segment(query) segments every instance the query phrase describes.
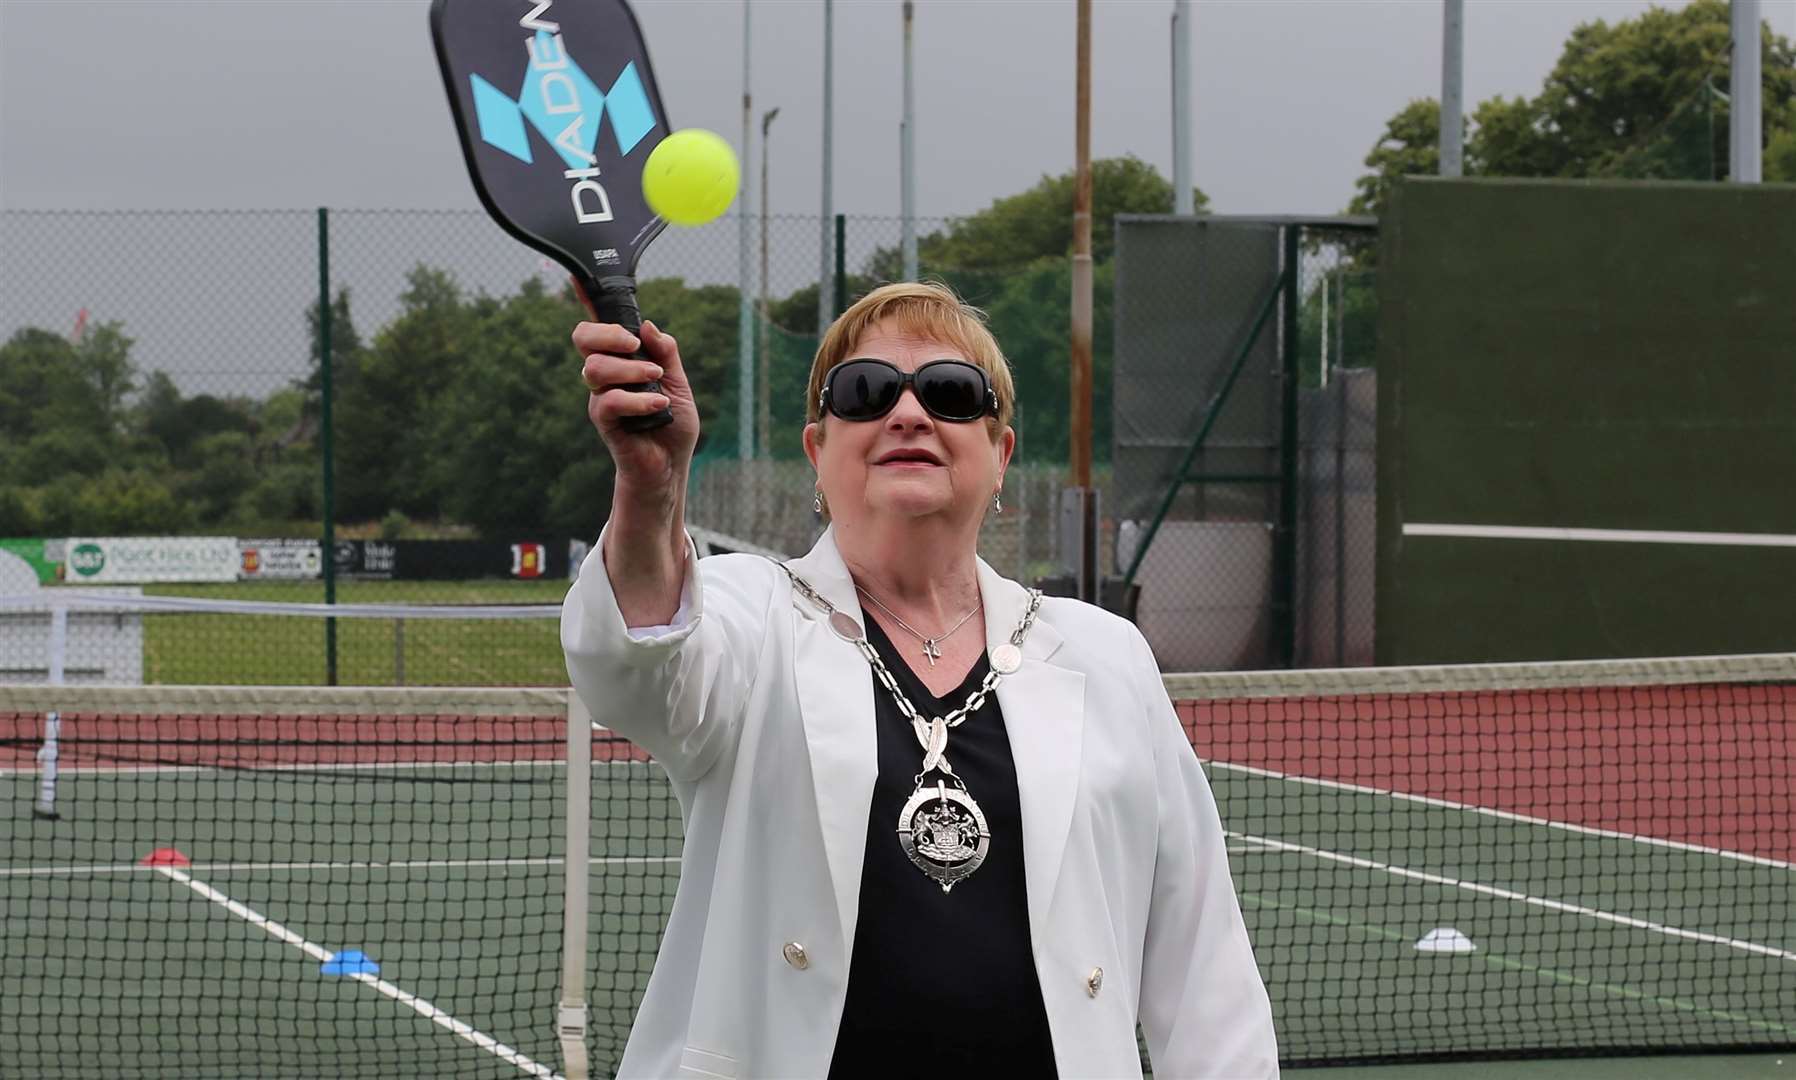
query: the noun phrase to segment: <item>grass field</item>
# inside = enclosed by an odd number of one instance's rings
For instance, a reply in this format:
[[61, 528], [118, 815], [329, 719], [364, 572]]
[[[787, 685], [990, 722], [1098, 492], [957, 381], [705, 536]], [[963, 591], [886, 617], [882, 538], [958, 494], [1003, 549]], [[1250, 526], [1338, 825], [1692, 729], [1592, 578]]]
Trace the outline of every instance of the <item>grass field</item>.
[[[559, 646], [557, 612], [545, 609], [545, 618], [524, 620], [336, 619], [338, 682], [345, 685], [566, 685], [567, 677]], [[151, 684], [322, 685], [327, 681], [326, 622], [319, 618], [198, 614], [144, 615], [144, 679]], [[569, 588], [566, 580], [492, 581], [469, 582], [346, 581], [338, 585], [337, 601], [344, 604], [559, 604]], [[153, 586], [147, 594], [215, 599], [322, 603], [322, 585], [316, 582], [260, 582], [239, 584]]]
[[[39, 1076], [524, 1076], [531, 1070], [453, 1033], [360, 978], [324, 974], [317, 958], [193, 887], [193, 880], [327, 952], [356, 948], [376, 960], [382, 979], [549, 1070], [560, 1063], [553, 1035], [561, 914], [560, 771], [546, 743], [539, 759], [490, 765], [297, 768], [242, 773], [170, 768], [67, 775], [57, 823], [0, 817], [0, 898], [5, 914], [0, 966], [0, 1058]], [[1468, 808], [1418, 805], [1211, 766], [1242, 904], [1271, 991], [1285, 1053], [1299, 1060], [1393, 1053], [1796, 1042], [1796, 920], [1789, 867], [1502, 819]], [[679, 813], [652, 765], [618, 762], [595, 765], [591, 950], [595, 1061], [615, 1064], [677, 881]], [[1413, 944], [1438, 926], [1456, 927], [1478, 947], [1473, 953], [1424, 955]], [[17, 808], [30, 799], [30, 770], [0, 775], [0, 799]], [[175, 846], [193, 865], [172, 870], [138, 865], [147, 852]], [[1646, 1058], [1629, 1076], [1694, 1075], [1660, 1070]]]

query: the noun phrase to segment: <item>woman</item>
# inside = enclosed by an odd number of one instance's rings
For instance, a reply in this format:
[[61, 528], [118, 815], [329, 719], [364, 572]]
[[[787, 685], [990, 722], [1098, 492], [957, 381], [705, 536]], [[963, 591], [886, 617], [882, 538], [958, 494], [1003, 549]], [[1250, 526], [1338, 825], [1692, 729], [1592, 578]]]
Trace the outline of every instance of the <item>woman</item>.
[[[975, 555], [980, 522], [998, 503], [1013, 447], [1013, 387], [1007, 364], [979, 315], [940, 285], [883, 286], [853, 305], [823, 336], [811, 374], [803, 442], [817, 475], [816, 505], [832, 522], [811, 553], [784, 566], [749, 554], [697, 559], [682, 514], [698, 419], [674, 339], [645, 322], [640, 343], [653, 361], [630, 359], [638, 340], [617, 326], [583, 323], [575, 330], [594, 423], [617, 463], [612, 513], [565, 606], [561, 633], [573, 684], [597, 720], [642, 746], [668, 771], [686, 823], [681, 879], [662, 947], [623, 1060], [621, 1077], [786, 1077], [905, 1075], [1139, 1076], [1136, 1022], [1140, 1020], [1156, 1077], [1265, 1077], [1278, 1071], [1270, 1012], [1231, 885], [1217, 810], [1144, 640], [1130, 623], [1072, 599], [1045, 598], [1001, 577]], [[670, 407], [675, 421], [645, 436], [620, 432], [619, 418]], [[622, 389], [658, 377], [660, 395]]]

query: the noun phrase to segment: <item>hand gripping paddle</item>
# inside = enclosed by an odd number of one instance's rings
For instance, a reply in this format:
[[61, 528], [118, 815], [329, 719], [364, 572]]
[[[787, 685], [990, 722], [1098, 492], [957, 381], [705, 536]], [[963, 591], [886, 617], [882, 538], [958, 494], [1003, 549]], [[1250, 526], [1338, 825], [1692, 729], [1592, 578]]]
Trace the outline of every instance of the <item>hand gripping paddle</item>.
[[[476, 192], [489, 214], [507, 233], [562, 264], [581, 286], [598, 321], [618, 324], [641, 336], [634, 277], [640, 254], [667, 224], [648, 207], [642, 191], [642, 163], [670, 129], [638, 26], [626, 0], [433, 0], [430, 12], [432, 36], [465, 160]], [[620, 419], [625, 431], [648, 431], [671, 422], [670, 410]], [[633, 391], [658, 392], [658, 382], [624, 387]]]

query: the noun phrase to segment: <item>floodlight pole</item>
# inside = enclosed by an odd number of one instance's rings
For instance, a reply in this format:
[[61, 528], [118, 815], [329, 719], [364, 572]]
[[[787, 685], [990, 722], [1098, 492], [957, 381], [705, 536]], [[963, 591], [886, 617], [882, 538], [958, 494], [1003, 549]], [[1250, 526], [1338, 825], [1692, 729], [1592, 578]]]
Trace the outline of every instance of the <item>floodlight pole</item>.
[[770, 184], [769, 173], [770, 145], [769, 133], [771, 124], [780, 110], [776, 107], [763, 114], [761, 122], [762, 151], [761, 170], [760, 318], [759, 337], [760, 352], [759, 379], [759, 423], [758, 438], [761, 457], [771, 458], [771, 410], [770, 371], [772, 359], [771, 350], [769, 280], [769, 252], [768, 233]]
[[1189, 215], [1195, 211], [1191, 172], [1190, 136], [1191, 132], [1190, 103], [1190, 27], [1191, 17], [1189, 0], [1175, 0], [1172, 18], [1172, 177], [1174, 192], [1174, 214]]
[[1760, 12], [1760, 0], [1731, 0], [1730, 129], [1730, 180], [1740, 183], [1760, 183], [1762, 178], [1762, 134]]
[[1463, 176], [1463, 64], [1464, 42], [1464, 0], [1444, 0], [1443, 12], [1442, 83], [1440, 106], [1439, 175], [1445, 177]]
[[834, 215], [832, 199], [833, 75], [833, 0], [824, 0], [823, 76], [822, 107], [822, 167], [818, 293], [818, 319], [817, 331], [820, 336], [833, 321], [833, 283], [832, 234]]
[[1096, 504], [1091, 484], [1092, 412], [1093, 261], [1092, 256], [1092, 176], [1090, 156], [1091, 52], [1091, 0], [1077, 1], [1075, 137], [1076, 180], [1073, 219], [1074, 247], [1071, 268], [1070, 382], [1071, 407], [1070, 446], [1072, 486], [1068, 496], [1075, 515], [1072, 569], [1080, 598], [1096, 603], [1099, 594], [1096, 573]]
[[915, 123], [912, 55], [913, 29], [913, 0], [904, 0], [902, 7], [903, 35], [902, 65], [903, 109], [900, 144], [901, 160], [901, 252], [903, 281], [915, 281], [918, 275], [918, 262], [915, 223], [915, 165], [914, 142]]
[[[751, 231], [749, 178], [745, 169], [739, 205], [739, 267], [738, 428], [738, 460], [746, 461], [754, 457], [753, 392], [755, 363], [753, 301], [751, 297], [752, 275]], [[750, 88], [750, 0], [743, 0], [743, 68], [741, 149], [746, 161], [752, 150], [752, 110]]]

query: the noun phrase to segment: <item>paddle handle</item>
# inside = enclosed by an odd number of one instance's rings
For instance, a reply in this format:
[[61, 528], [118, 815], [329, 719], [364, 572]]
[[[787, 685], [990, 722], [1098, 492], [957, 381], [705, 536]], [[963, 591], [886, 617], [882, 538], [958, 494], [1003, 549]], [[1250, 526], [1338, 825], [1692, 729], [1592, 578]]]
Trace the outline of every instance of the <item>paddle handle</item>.
[[[596, 321], [620, 325], [640, 340], [642, 319], [636, 296], [636, 282], [633, 276], [618, 275], [600, 278], [587, 289]], [[619, 427], [625, 432], [640, 433], [655, 430], [672, 422], [673, 417], [670, 409], [665, 408], [655, 413], [619, 418]], [[659, 393], [661, 388], [658, 380], [644, 383], [624, 385], [623, 389], [634, 392]], [[636, 359], [653, 360], [639, 348], [634, 355]]]

